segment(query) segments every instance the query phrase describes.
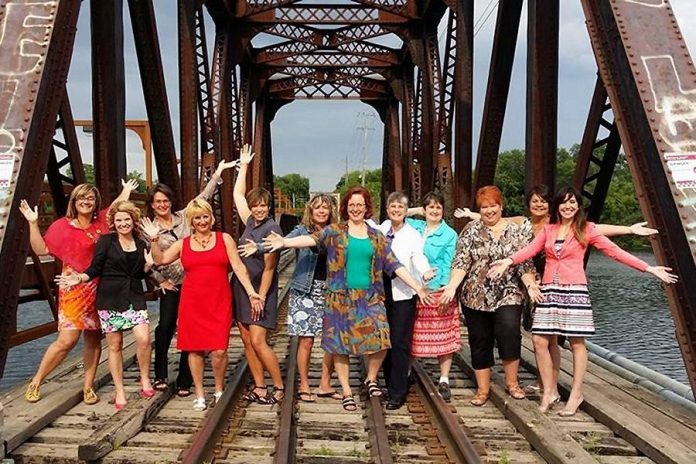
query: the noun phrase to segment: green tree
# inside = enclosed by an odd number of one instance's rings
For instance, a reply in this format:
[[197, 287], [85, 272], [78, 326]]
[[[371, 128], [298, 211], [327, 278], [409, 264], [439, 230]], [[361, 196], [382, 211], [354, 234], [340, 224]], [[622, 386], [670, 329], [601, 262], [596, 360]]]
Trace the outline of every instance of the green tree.
[[[380, 206], [381, 184], [382, 180], [381, 169], [366, 171], [365, 180], [365, 188], [369, 191], [373, 201], [373, 208], [375, 217], [379, 214]], [[350, 171], [347, 176], [347, 183], [345, 175], [341, 177], [336, 185], [334, 192], [339, 193], [342, 197], [347, 191], [349, 187], [361, 184], [362, 171]]]
[[274, 176], [274, 187], [281, 189], [284, 195], [293, 200], [294, 206], [296, 208], [302, 208], [309, 197], [309, 178], [296, 173], [293, 173], [282, 176]]

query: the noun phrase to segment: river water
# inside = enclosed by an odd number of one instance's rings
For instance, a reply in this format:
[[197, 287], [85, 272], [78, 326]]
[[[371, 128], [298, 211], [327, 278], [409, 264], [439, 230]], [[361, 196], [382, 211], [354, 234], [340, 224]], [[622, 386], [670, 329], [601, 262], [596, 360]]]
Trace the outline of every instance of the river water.
[[[688, 379], [674, 334], [674, 327], [663, 290], [659, 282], [650, 275], [640, 273], [616, 263], [597, 252], [593, 252], [588, 265], [589, 285], [593, 303], [597, 334], [591, 341], [688, 385]], [[56, 338], [52, 335], [16, 348], [10, 351], [4, 377], [0, 381], [0, 390], [29, 378], [36, 369], [46, 347]], [[47, 304], [35, 302], [20, 306], [18, 320], [22, 327], [29, 327], [52, 319]], [[651, 264], [655, 262], [652, 252], [635, 253]], [[156, 312], [158, 304], [150, 303], [151, 313]]]

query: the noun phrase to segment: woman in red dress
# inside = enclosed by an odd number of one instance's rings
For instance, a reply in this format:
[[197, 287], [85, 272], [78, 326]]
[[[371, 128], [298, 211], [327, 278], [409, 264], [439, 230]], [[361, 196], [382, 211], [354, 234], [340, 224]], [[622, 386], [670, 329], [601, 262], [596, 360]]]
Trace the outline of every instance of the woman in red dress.
[[214, 216], [211, 205], [203, 199], [195, 199], [188, 203], [185, 213], [186, 221], [193, 232], [191, 236], [178, 240], [163, 252], [158, 243], [159, 227], [146, 217], [142, 222], [143, 233], [152, 241], [152, 256], [156, 265], [166, 265], [180, 258], [185, 272], [182, 286], [179, 310], [177, 348], [189, 352], [188, 360], [194, 383], [196, 396], [193, 405], [193, 410], [202, 411], [207, 408], [203, 386], [204, 357], [207, 351], [212, 352], [212, 364], [215, 381], [215, 401], [219, 400], [222, 393], [227, 362], [227, 348], [232, 319], [232, 297], [228, 274], [230, 265], [249, 296], [251, 305], [256, 308], [263, 306], [263, 302], [251, 283], [247, 270], [240, 258], [234, 241], [229, 234], [213, 231]]

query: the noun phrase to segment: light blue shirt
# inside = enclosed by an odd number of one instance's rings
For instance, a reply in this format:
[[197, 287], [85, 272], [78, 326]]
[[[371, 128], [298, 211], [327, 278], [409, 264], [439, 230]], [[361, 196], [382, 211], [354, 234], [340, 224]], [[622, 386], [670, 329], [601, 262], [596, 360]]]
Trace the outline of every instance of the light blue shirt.
[[424, 240], [424, 253], [431, 267], [436, 269], [436, 274], [434, 278], [428, 282], [428, 288], [432, 290], [436, 290], [448, 284], [450, 276], [452, 262], [455, 254], [457, 239], [457, 233], [443, 220], [438, 228], [426, 236], [425, 234], [426, 226], [426, 221], [412, 218], [406, 218], [407, 222], [418, 231]]

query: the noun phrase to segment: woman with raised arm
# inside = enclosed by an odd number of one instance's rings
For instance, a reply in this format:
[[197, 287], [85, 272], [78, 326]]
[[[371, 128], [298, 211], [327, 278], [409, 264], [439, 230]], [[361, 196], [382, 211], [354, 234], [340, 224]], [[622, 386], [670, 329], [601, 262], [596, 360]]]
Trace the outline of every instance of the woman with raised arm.
[[[265, 404], [274, 404], [282, 400], [284, 393], [283, 381], [277, 357], [267, 342], [267, 331], [276, 329], [278, 308], [278, 276], [277, 267], [280, 253], [254, 254], [243, 259], [254, 286], [264, 302], [263, 306], [257, 309], [250, 307], [242, 286], [238, 279], [232, 279], [235, 298], [234, 313], [244, 346], [245, 353], [254, 382], [254, 387], [244, 395], [247, 400]], [[239, 239], [242, 244], [250, 240], [258, 243], [272, 232], [281, 233], [281, 229], [269, 215], [272, 196], [265, 188], [255, 188], [246, 193], [246, 176], [249, 165], [254, 156], [249, 145], [245, 145], [240, 152], [240, 167], [235, 183], [233, 193], [235, 205], [240, 219], [246, 226]], [[270, 391], [265, 387], [264, 368], [269, 374], [273, 383]]]
[[[153, 389], [160, 391], [166, 390], [168, 382], [168, 351], [174, 334], [176, 330], [181, 286], [183, 279], [183, 270], [180, 259], [168, 265], [153, 267], [153, 276], [161, 290], [159, 320], [155, 332], [154, 349], [155, 353]], [[147, 208], [147, 215], [159, 228], [158, 243], [161, 250], [166, 250], [176, 241], [190, 235], [190, 230], [185, 219], [185, 208], [172, 213], [172, 203], [174, 199], [174, 192], [166, 185], [157, 182], [148, 190], [146, 202]], [[180, 356], [176, 386], [176, 394], [180, 397], [189, 397], [192, 383], [191, 373], [188, 366], [187, 352], [182, 351]], [[211, 202], [215, 191], [222, 182], [222, 174], [225, 169], [235, 166], [237, 162], [221, 161], [203, 190], [197, 198]]]
[[[65, 217], [55, 220], [42, 238], [38, 223], [38, 207], [31, 208], [24, 199], [20, 204], [20, 211], [29, 223], [30, 245], [34, 253], [40, 256], [52, 255], [63, 263], [63, 273], [83, 272], [90, 264], [96, 243], [101, 235], [108, 233], [108, 225], [106, 221], [107, 208], [101, 210], [101, 197], [96, 187], [90, 184], [80, 184], [73, 189], [70, 195]], [[40, 386], [43, 379], [55, 369], [66, 357], [79, 341], [80, 334], [84, 332], [83, 360], [85, 373], [83, 392], [83, 401], [87, 404], [94, 404], [100, 401], [93, 388], [94, 379], [101, 352], [101, 334], [99, 320], [95, 307], [97, 287], [98, 282], [92, 281], [66, 289], [58, 289], [58, 338], [48, 347], [34, 376], [28, 385], [25, 394], [26, 400], [33, 403], [40, 400]], [[123, 189], [115, 201], [127, 200], [131, 192], [137, 188], [137, 182], [134, 180], [122, 181]]]
[[475, 201], [481, 212], [481, 221], [471, 221], [460, 233], [455, 256], [452, 265], [450, 281], [445, 287], [440, 300], [441, 304], [448, 304], [454, 300], [458, 287], [462, 285], [459, 298], [467, 324], [472, 363], [475, 372], [477, 392], [470, 402], [473, 406], [483, 406], [489, 399], [491, 380], [491, 369], [494, 365], [494, 345], [497, 344], [499, 356], [502, 360], [506, 390], [513, 399], [524, 399], [525, 395], [518, 382], [518, 370], [521, 351], [521, 333], [520, 324], [522, 305], [526, 297], [522, 284], [526, 284], [530, 297], [538, 299], [539, 295], [535, 282], [534, 268], [531, 261], [522, 263], [502, 281], [492, 281], [485, 276], [490, 263], [523, 248], [532, 238], [531, 227], [522, 228], [513, 222], [502, 218], [503, 200], [501, 191], [496, 186], [484, 186], [476, 192]]
[[142, 230], [151, 242], [152, 257], [155, 265], [167, 265], [180, 259], [184, 272], [179, 309], [177, 348], [188, 353], [188, 361], [193, 380], [196, 397], [193, 402], [193, 410], [200, 411], [207, 409], [203, 384], [204, 360], [207, 352], [211, 352], [215, 386], [214, 401], [217, 402], [222, 395], [228, 358], [227, 350], [232, 320], [232, 297], [228, 277], [228, 271], [230, 266], [249, 298], [248, 305], [258, 311], [262, 303], [250, 280], [249, 275], [238, 254], [235, 242], [229, 234], [213, 231], [214, 217], [212, 208], [207, 201], [197, 198], [190, 201], [185, 210], [186, 225], [193, 231], [190, 236], [178, 240], [165, 250], [160, 249], [158, 235], [161, 228], [146, 217], [142, 222]]
[[[540, 184], [531, 188], [526, 197], [526, 203], [529, 216], [515, 216], [507, 219], [512, 221], [524, 228], [531, 227], [535, 237], [549, 222], [549, 214], [552, 195], [547, 185]], [[627, 226], [597, 224], [598, 231], [607, 237], [632, 234], [639, 236], [649, 236], [659, 233], [656, 229], [646, 227], [647, 223], [643, 222]], [[555, 367], [553, 372], [559, 372], [561, 359], [559, 346], [563, 346], [565, 337], [560, 336], [548, 347]], [[537, 282], [544, 275], [545, 254], [542, 250], [533, 260], [537, 273]], [[527, 303], [523, 310], [523, 323], [525, 330], [531, 330], [533, 305]], [[472, 212], [467, 208], [458, 208], [454, 213], [456, 217], [460, 218], [464, 217], [475, 220], [480, 220], [480, 213]], [[525, 393], [543, 393], [543, 385], [540, 378], [524, 387]], [[554, 397], [558, 397], [558, 392], [551, 392]], [[557, 378], [553, 384], [557, 384]]]
[[[299, 400], [305, 402], [315, 402], [309, 383], [309, 366], [315, 336], [321, 334], [323, 317], [326, 309], [325, 295], [326, 289], [326, 252], [313, 247], [296, 250], [296, 263], [288, 295], [288, 314], [287, 319], [288, 335], [299, 337], [297, 360], [300, 382], [298, 394]], [[308, 201], [300, 224], [284, 237], [288, 239], [299, 236], [306, 236], [319, 231], [327, 225], [336, 223], [337, 217], [334, 201], [328, 194], [317, 194]], [[316, 395], [321, 398], [336, 398], [337, 392], [331, 388], [330, 379], [333, 368], [333, 356], [325, 351], [322, 363], [322, 375]], [[248, 239], [247, 243], [239, 245], [240, 255], [247, 257], [265, 251], [262, 244]]]
[[372, 216], [372, 201], [369, 193], [364, 187], [356, 186], [349, 189], [342, 199], [340, 210], [341, 223], [328, 226], [310, 236], [304, 236], [286, 239], [275, 233], [264, 241], [264, 245], [275, 251], [284, 248], [304, 248], [318, 245], [327, 254], [327, 308], [323, 323], [322, 349], [334, 354], [335, 367], [343, 392], [343, 408], [349, 412], [357, 409], [349, 381], [349, 355], [367, 355], [367, 376], [364, 386], [369, 396], [380, 396], [382, 393], [377, 383], [377, 376], [382, 362], [390, 346], [389, 329], [384, 302], [383, 272], [390, 276], [396, 275], [417, 292], [421, 299], [430, 301], [430, 297], [420, 283], [413, 279], [390, 250], [385, 237], [378, 231], [368, 225], [365, 220]]
[[417, 230], [424, 241], [424, 253], [430, 265], [435, 271], [435, 275], [427, 284], [429, 290], [433, 292], [434, 304], [426, 305], [422, 301], [417, 305], [411, 351], [413, 357], [438, 358], [440, 369], [440, 377], [438, 383], [438, 390], [444, 400], [449, 401], [451, 396], [449, 381], [449, 372], [451, 368], [453, 353], [461, 347], [460, 314], [456, 301], [446, 306], [440, 305], [439, 300], [443, 287], [449, 282], [451, 265], [454, 257], [457, 239], [457, 233], [443, 220], [445, 203], [444, 197], [440, 193], [432, 192], [423, 197], [423, 208], [409, 208], [408, 215], [419, 214], [424, 216], [425, 220], [408, 218], [407, 222]]
[[643, 272], [649, 272], [667, 284], [676, 282], [677, 277], [668, 271], [672, 269], [661, 266], [652, 266], [624, 251], [599, 232], [596, 225], [586, 220], [579, 193], [573, 188], [567, 188], [560, 191], [554, 200], [550, 221], [529, 245], [509, 257], [493, 263], [488, 273], [490, 278], [498, 278], [504, 275], [510, 266], [527, 260], [545, 250], [546, 264], [541, 287], [542, 302], [537, 305], [532, 326], [533, 339], [538, 367], [545, 388], [539, 409], [545, 412], [558, 402], [555, 367], [549, 349], [560, 335], [568, 337], [573, 355], [573, 380], [572, 389], [564, 409], [558, 413], [563, 416], [573, 416], [583, 401], [582, 386], [587, 363], [587, 353], [585, 345], [585, 338], [595, 333], [591, 304], [584, 267], [584, 257], [588, 247], [592, 245], [612, 259]]
[[[389, 396], [386, 408], [392, 410], [400, 408], [405, 402], [408, 391], [408, 379], [410, 367], [410, 356], [417, 301], [416, 292], [397, 277], [393, 279], [385, 273], [384, 282], [386, 298], [385, 303], [390, 330], [391, 349], [387, 353], [383, 366], [383, 370]], [[435, 274], [423, 252], [424, 242], [419, 232], [405, 221], [408, 208], [408, 198], [402, 192], [392, 192], [387, 199], [387, 220], [377, 227], [386, 237], [392, 251], [396, 257], [405, 267], [409, 273], [419, 281], [429, 281]]]
[[104, 235], [98, 240], [90, 266], [82, 273], [60, 274], [55, 281], [63, 288], [74, 286], [99, 278], [97, 290], [96, 305], [102, 331], [106, 336], [109, 349], [109, 368], [115, 388], [114, 401], [117, 410], [123, 409], [126, 405], [127, 399], [123, 382], [123, 332], [132, 329], [136, 342], [136, 351], [140, 374], [141, 396], [148, 399], [153, 397], [155, 393], [150, 382], [149, 372], [150, 368], [151, 348], [148, 313], [143, 290], [142, 281], [146, 276], [146, 243], [139, 238], [137, 228], [140, 221], [140, 211], [131, 201], [118, 201], [111, 206], [107, 215], [107, 223], [112, 233]]

